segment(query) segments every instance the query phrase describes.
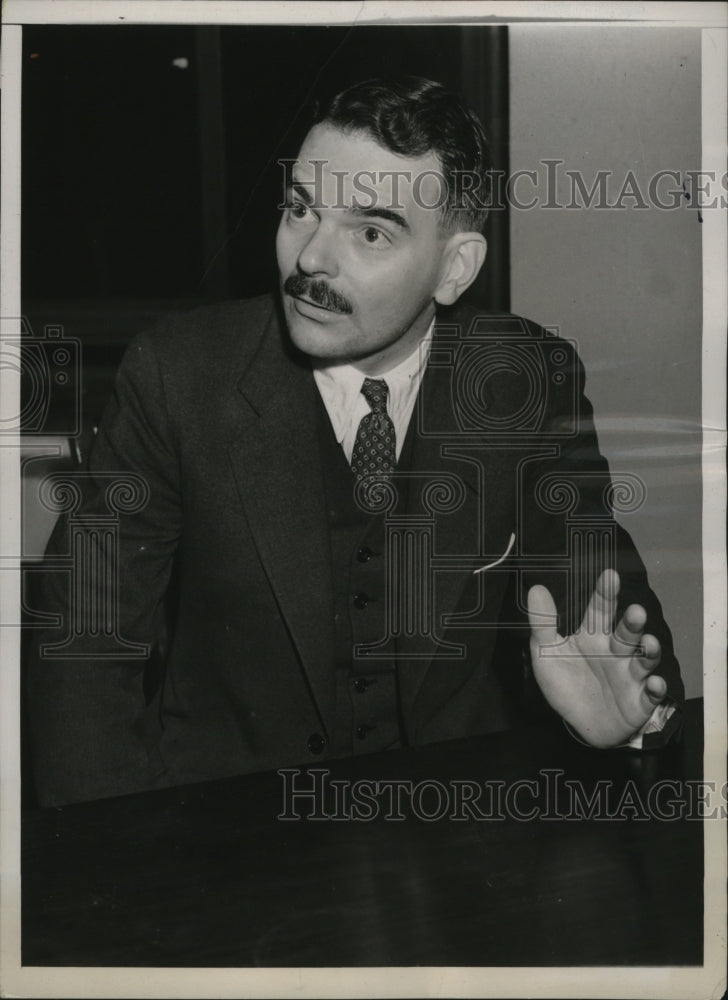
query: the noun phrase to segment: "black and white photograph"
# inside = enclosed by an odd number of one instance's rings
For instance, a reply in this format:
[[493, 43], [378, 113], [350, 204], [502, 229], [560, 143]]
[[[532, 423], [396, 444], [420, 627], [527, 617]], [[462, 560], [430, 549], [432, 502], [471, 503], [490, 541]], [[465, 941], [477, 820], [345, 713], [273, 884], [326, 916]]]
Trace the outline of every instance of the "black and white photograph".
[[0, 375], [1, 993], [50, 997], [722, 997], [726, 987], [726, 208], [726, 6], [720, 3], [310, 3], [174, 0], [10, 0], [3, 6]]

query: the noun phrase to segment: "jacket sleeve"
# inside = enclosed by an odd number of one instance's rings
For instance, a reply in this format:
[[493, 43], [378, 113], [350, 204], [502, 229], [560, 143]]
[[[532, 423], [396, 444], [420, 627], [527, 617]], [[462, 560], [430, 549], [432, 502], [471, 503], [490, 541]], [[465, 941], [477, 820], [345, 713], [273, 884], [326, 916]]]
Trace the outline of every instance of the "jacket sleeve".
[[[585, 374], [577, 354], [567, 342], [561, 342], [566, 361], [556, 374], [546, 361], [545, 374], [549, 385], [540, 446], [543, 454], [524, 462], [519, 471], [521, 503], [519, 529], [523, 553], [533, 560], [534, 568], [522, 573], [517, 612], [525, 618], [527, 590], [537, 582], [551, 590], [557, 607], [559, 632], [568, 636], [579, 627], [598, 576], [607, 567], [616, 569], [620, 577], [617, 619], [632, 602], [643, 605], [647, 613], [646, 632], [656, 636], [662, 648], [661, 662], [656, 672], [667, 681], [667, 696], [678, 709], [662, 733], [651, 733], [644, 746], [659, 745], [679, 729], [679, 710], [685, 695], [670, 631], [663, 617], [661, 605], [649, 584], [646, 569], [629, 534], [618, 521], [645, 500], [644, 486], [635, 474], [612, 474], [599, 449], [591, 405], [584, 393]], [[540, 694], [531, 674], [527, 640], [524, 649], [527, 701], [537, 706]]]
[[64, 476], [47, 491], [64, 507], [48, 545], [38, 600], [39, 610], [54, 617], [57, 625], [35, 631], [31, 639], [25, 679], [33, 766], [39, 803], [49, 805], [114, 795], [152, 787], [159, 767], [153, 758], [154, 733], [147, 724], [154, 718], [145, 698], [145, 675], [155, 643], [181, 526], [181, 506], [175, 436], [167, 408], [165, 387], [151, 337], [143, 334], [132, 342], [125, 355], [86, 470]]

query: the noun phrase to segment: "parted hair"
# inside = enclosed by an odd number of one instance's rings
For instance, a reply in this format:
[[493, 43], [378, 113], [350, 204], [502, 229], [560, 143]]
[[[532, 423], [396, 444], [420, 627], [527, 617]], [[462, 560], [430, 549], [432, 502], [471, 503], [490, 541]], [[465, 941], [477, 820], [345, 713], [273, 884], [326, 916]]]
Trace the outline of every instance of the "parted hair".
[[440, 83], [420, 77], [407, 76], [394, 78], [376, 78], [357, 83], [340, 92], [327, 103], [315, 108], [314, 123], [327, 123], [343, 131], [362, 131], [393, 153], [413, 157], [433, 153], [438, 157], [447, 194], [440, 209], [443, 226], [454, 230], [481, 231], [486, 221], [490, 202], [490, 165], [487, 139], [481, 122], [461, 97]]

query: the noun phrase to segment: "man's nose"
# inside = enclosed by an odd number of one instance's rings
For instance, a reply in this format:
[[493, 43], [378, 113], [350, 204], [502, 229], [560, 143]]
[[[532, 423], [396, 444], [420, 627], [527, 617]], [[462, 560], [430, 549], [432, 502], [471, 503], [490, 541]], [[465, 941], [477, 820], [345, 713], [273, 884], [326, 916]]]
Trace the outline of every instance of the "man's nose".
[[300, 251], [297, 263], [302, 272], [309, 275], [315, 275], [319, 274], [334, 277], [338, 272], [338, 258], [335, 248], [334, 234], [325, 222], [320, 222]]

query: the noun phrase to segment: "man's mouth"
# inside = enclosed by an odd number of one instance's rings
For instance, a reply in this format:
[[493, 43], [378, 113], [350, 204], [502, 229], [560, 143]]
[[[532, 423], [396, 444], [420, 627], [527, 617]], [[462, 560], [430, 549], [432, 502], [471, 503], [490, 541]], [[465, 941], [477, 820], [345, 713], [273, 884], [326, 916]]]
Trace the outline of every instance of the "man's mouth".
[[288, 277], [283, 284], [283, 292], [307, 308], [319, 310], [326, 313], [346, 315], [351, 314], [353, 310], [351, 305], [347, 299], [337, 291], [329, 287], [327, 283], [318, 279], [312, 279], [299, 274], [293, 274]]
[[291, 298], [308, 306], [331, 313], [338, 313], [339, 311], [330, 308], [314, 301], [304, 296], [295, 295]]

